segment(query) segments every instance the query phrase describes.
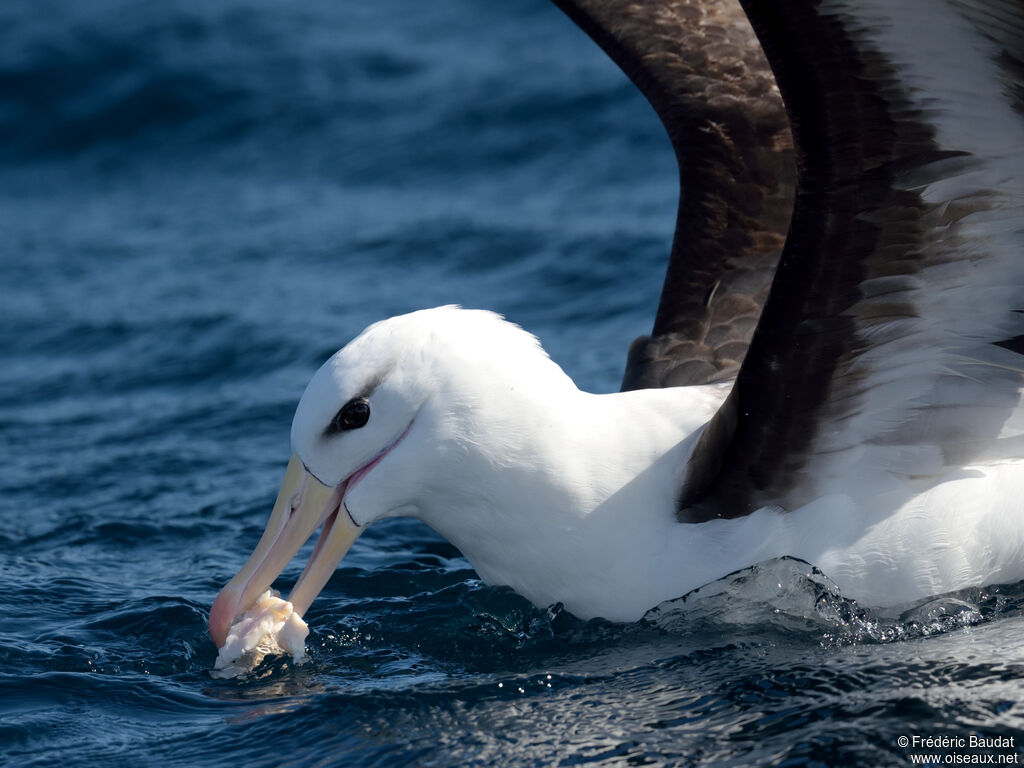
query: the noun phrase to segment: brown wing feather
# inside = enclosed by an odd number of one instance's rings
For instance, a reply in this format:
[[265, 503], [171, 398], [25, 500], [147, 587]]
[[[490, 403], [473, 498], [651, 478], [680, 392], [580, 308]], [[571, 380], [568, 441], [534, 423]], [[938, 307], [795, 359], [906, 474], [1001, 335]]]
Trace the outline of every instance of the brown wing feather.
[[767, 61], [737, 0], [555, 0], [556, 4], [605, 50], [647, 97], [668, 131], [679, 164], [681, 195], [669, 266], [651, 337], [640, 337], [631, 347], [622, 386], [623, 390], [704, 383], [731, 377], [742, 361], [771, 283], [792, 211], [795, 171], [788, 120]]
[[[791, 117], [801, 173], [791, 229], [769, 297], [730, 398], [698, 442], [681, 495], [679, 519], [690, 522], [743, 515], [765, 504], [797, 507], [841, 481], [848, 490], [850, 467], [867, 467], [876, 486], [899, 474], [905, 487], [981, 456], [1019, 456], [1019, 426], [1024, 365], [1024, 274], [1021, 230], [1024, 172], [1024, 120], [1020, 119], [1020, 70], [1024, 6], [1017, 0], [882, 3], [810, 2], [803, 0], [743, 0], [773, 67]], [[957, 85], [956, 73], [921, 74], [939, 61], [932, 52], [911, 51], [921, 44], [920, 25], [931, 23], [942, 32], [946, 54], [961, 56], [966, 85]], [[1001, 141], [990, 147], [981, 136], [987, 120], [999, 123]]]

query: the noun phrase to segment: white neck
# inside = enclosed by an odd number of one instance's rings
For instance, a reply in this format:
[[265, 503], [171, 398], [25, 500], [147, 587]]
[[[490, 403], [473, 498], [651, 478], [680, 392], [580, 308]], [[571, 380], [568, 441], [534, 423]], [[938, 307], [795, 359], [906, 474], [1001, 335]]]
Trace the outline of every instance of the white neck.
[[418, 516], [457, 546], [487, 583], [508, 585], [538, 605], [560, 602], [583, 619], [598, 615], [613, 620], [633, 620], [662, 600], [676, 597], [708, 580], [681, 562], [689, 548], [680, 548], [679, 538], [694, 532], [695, 526], [683, 526], [675, 521], [675, 500], [683, 470], [697, 436], [729, 390], [726, 384], [599, 395], [586, 394], [572, 387], [542, 390], [546, 399], [538, 402], [536, 388], [527, 393], [508, 392], [507, 400], [471, 411], [452, 429], [445, 460], [458, 463], [457, 481], [438, 482]]

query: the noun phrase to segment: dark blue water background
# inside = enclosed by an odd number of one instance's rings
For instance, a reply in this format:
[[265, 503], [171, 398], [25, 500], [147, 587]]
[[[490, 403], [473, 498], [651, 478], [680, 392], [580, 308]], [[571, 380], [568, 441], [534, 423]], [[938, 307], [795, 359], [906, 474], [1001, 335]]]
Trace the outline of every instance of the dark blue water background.
[[[541, 0], [213, 1], [5, 0], [0, 9], [0, 599], [0, 763], [22, 766], [201, 765], [906, 765], [900, 735], [1021, 735], [1024, 658], [1019, 590], [975, 592], [899, 619], [864, 617], [792, 563], [740, 578], [722, 594], [695, 600], [686, 622], [657, 618], [630, 626], [581, 622], [557, 609], [537, 610], [507, 590], [483, 586], [455, 549], [412, 520], [383, 522], [364, 535], [309, 613], [311, 664], [269, 659], [247, 680], [214, 681], [205, 614], [219, 587], [239, 569], [261, 533], [286, 460], [291, 413], [307, 379], [324, 358], [374, 319], [446, 302], [495, 309], [539, 335], [552, 356], [586, 389], [616, 390], [628, 342], [651, 324], [674, 216], [677, 176], [667, 140], [652, 111], [616, 68], [557, 11]], [[284, 589], [297, 577], [308, 548], [281, 578]]]

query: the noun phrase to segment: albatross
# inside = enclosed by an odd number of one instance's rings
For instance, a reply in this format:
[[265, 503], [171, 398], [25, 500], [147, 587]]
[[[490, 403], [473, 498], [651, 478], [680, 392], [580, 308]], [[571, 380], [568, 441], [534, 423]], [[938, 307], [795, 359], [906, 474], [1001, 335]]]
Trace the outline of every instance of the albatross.
[[583, 393], [527, 332], [488, 311], [443, 307], [383, 320], [365, 330], [317, 370], [297, 406], [291, 432], [292, 456], [265, 533], [245, 566], [219, 594], [210, 612], [210, 636], [222, 646], [233, 620], [257, 600], [315, 531], [321, 531], [310, 560], [288, 599], [302, 616], [357, 537], [377, 519], [403, 515], [419, 518], [457, 546], [487, 583], [510, 586], [540, 607], [559, 602], [578, 617], [633, 621], [658, 604], [760, 561], [791, 555], [819, 566], [850, 596], [871, 605], [893, 605], [970, 586], [1024, 579], [1024, 7], [1016, 0], [554, 0], [642, 90], [667, 128], [680, 167], [681, 195], [669, 266], [652, 333], [635, 341], [629, 352], [621, 393]]

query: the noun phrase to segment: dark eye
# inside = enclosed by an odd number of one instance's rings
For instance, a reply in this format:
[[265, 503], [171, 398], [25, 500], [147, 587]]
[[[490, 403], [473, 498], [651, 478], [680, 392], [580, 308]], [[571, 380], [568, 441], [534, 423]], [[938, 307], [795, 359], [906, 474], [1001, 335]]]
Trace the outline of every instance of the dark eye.
[[338, 412], [332, 420], [326, 431], [326, 435], [332, 435], [339, 432], [361, 428], [367, 423], [370, 415], [370, 404], [365, 398], [356, 398], [345, 404]]

